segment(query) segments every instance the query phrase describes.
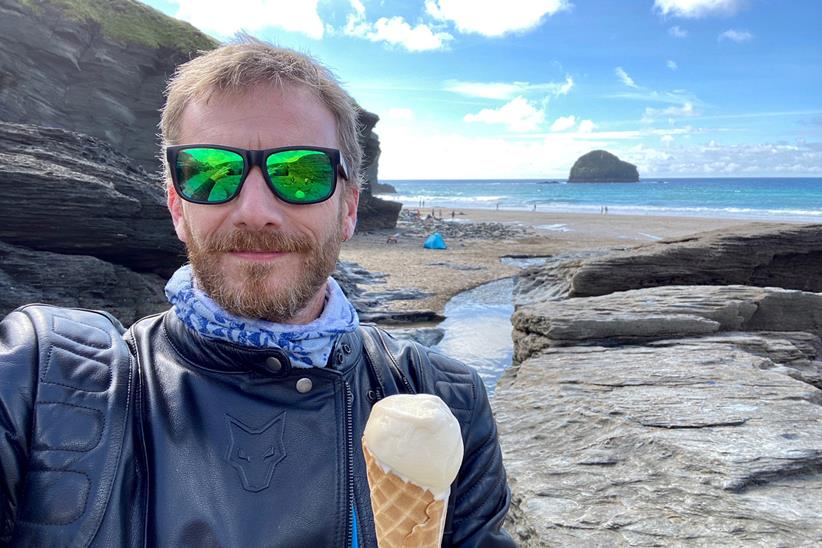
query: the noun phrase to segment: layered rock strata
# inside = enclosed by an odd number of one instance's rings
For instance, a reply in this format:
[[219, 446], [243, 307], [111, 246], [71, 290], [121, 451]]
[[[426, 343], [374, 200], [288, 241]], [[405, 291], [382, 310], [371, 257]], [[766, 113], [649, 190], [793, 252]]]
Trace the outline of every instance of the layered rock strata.
[[737, 284], [764, 287], [772, 286], [822, 293], [822, 224], [784, 224], [752, 223], [729, 232], [722, 230], [706, 232], [688, 237], [666, 240], [619, 252], [593, 254], [570, 261], [556, 262], [548, 268], [526, 272], [519, 282], [531, 300], [550, 300], [560, 298], [601, 295], [633, 289], [669, 285], [728, 285]]

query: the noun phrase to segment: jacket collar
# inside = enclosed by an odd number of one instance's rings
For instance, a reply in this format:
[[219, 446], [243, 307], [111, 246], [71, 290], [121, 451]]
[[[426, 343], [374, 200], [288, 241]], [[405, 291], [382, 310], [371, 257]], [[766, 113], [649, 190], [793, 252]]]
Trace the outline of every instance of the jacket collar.
[[[164, 314], [162, 328], [170, 344], [182, 358], [199, 367], [217, 371], [240, 373], [255, 372], [274, 377], [284, 376], [295, 370], [304, 373], [319, 368], [296, 368], [292, 366], [290, 357], [281, 348], [254, 348], [219, 340], [206, 338], [188, 328], [177, 316], [172, 309]], [[362, 355], [362, 342], [360, 332], [356, 330], [339, 336], [335, 342], [326, 368], [346, 373], [359, 361]]]

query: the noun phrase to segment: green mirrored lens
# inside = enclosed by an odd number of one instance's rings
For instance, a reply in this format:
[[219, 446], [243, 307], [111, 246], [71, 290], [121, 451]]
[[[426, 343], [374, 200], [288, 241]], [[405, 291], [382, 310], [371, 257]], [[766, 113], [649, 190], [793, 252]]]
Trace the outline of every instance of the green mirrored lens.
[[243, 156], [235, 152], [212, 148], [188, 148], [179, 152], [177, 157], [175, 166], [179, 188], [184, 197], [201, 202], [220, 202], [228, 200], [235, 195], [240, 184], [244, 168], [244, 161]]
[[331, 159], [325, 152], [305, 150], [280, 151], [270, 155], [266, 160], [266, 166], [269, 177], [277, 192], [288, 201], [296, 203], [310, 203], [322, 201], [328, 198], [334, 190], [335, 175]]

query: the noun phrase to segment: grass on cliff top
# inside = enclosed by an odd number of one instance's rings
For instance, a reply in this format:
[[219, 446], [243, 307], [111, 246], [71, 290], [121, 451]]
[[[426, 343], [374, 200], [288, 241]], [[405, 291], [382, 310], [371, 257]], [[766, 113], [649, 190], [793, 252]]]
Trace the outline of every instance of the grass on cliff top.
[[135, 0], [19, 0], [21, 4], [27, 7], [37, 14], [43, 14], [46, 7], [51, 6], [61, 11], [68, 17], [77, 21], [90, 21], [99, 25], [103, 34], [112, 40], [155, 48], [164, 47], [186, 52], [216, 48], [217, 42], [189, 24], [172, 18]]

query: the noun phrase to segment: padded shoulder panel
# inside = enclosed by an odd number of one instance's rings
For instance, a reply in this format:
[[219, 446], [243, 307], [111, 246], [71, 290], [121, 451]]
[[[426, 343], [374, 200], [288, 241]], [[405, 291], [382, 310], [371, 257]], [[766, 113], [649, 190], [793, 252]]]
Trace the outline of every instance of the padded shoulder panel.
[[40, 305], [31, 305], [18, 309], [28, 316], [35, 328], [39, 354], [38, 385], [30, 460], [25, 491], [12, 542], [22, 546], [88, 546], [93, 542], [106, 509], [121, 455], [134, 378], [129, 350], [121, 335], [122, 326], [105, 313]]

